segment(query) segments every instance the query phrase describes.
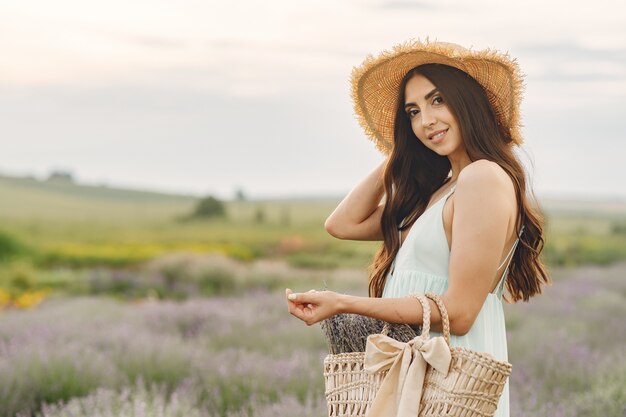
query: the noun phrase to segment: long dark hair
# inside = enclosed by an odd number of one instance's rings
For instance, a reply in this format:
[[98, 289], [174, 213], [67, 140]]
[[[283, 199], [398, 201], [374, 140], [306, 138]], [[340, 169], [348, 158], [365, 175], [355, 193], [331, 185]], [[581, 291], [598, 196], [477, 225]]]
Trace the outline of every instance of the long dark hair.
[[[384, 241], [370, 266], [369, 293], [371, 297], [381, 297], [392, 262], [399, 249], [398, 227], [403, 218], [408, 218], [402, 229], [410, 227], [425, 210], [434, 192], [446, 182], [451, 168], [449, 160], [426, 147], [414, 134], [409, 118], [404, 109], [406, 83], [416, 75], [423, 75], [438, 88], [452, 114], [458, 122], [466, 151], [471, 161], [484, 159], [495, 162], [505, 170], [512, 180], [515, 188], [519, 215], [516, 221], [516, 228], [520, 241], [511, 261], [507, 278], [507, 289], [513, 302], [521, 300], [528, 301], [530, 297], [541, 293], [541, 285], [550, 282], [549, 276], [539, 256], [544, 246], [543, 230], [544, 220], [531, 189], [527, 185], [527, 180], [523, 166], [513, 151], [512, 140], [508, 129], [499, 124], [485, 92], [478, 82], [466, 73], [453, 67], [441, 64], [425, 64], [413, 69], [406, 74], [400, 85], [395, 117], [393, 149], [384, 170], [383, 177], [386, 199], [381, 221], [381, 227]], [[519, 236], [519, 231], [523, 223], [525, 232]], [[535, 204], [530, 203], [531, 197]]]

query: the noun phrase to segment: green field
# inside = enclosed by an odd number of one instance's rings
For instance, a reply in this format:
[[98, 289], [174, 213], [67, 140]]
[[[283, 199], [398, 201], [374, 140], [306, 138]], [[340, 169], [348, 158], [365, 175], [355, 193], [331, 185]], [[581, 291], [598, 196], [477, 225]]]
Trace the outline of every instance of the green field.
[[[349, 267], [367, 267], [380, 242], [341, 241], [330, 236], [324, 231], [324, 221], [338, 203], [339, 199], [252, 201], [225, 201], [227, 214], [225, 219], [183, 222], [179, 220], [191, 212], [197, 201], [196, 197], [45, 181], [23, 178], [0, 177], [0, 231], [4, 237], [18, 244], [20, 256], [39, 266], [60, 266], [83, 267], [102, 265], [121, 267], [134, 265], [172, 252], [219, 253], [244, 261], [262, 258], [280, 258], [295, 266], [322, 268]], [[605, 264], [626, 259], [626, 202], [540, 201], [546, 216], [546, 247], [544, 254], [546, 262], [554, 265]]]

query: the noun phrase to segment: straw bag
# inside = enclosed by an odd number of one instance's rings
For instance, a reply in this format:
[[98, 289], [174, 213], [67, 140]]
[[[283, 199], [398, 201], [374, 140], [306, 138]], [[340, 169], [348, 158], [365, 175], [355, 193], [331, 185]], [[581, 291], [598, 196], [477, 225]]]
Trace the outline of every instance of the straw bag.
[[[512, 368], [508, 362], [498, 361], [491, 354], [450, 346], [450, 332], [447, 311], [440, 297], [432, 293], [411, 295], [420, 301], [424, 311], [421, 335], [406, 343], [397, 341], [387, 336], [388, 326], [381, 333], [368, 336], [365, 352], [330, 354], [324, 359], [325, 392], [329, 417], [349, 416], [354, 417], [433, 417], [437, 416], [478, 417], [490, 417], [494, 415], [505, 384]], [[430, 338], [430, 308], [426, 296], [435, 302], [442, 316], [443, 336]]]

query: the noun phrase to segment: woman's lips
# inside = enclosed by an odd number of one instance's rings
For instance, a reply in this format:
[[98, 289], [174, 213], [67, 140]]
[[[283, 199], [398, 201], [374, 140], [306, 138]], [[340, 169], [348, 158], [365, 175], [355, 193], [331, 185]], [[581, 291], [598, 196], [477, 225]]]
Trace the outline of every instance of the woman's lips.
[[430, 138], [431, 142], [436, 143], [434, 144], [441, 142], [444, 138], [448, 130], [449, 129], [445, 129], [434, 133]]

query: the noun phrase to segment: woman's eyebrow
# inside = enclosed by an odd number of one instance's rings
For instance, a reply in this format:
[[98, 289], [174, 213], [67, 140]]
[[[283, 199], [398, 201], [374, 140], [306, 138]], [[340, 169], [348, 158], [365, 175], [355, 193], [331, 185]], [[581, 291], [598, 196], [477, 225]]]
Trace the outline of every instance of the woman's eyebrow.
[[434, 89], [424, 96], [424, 99], [427, 100], [431, 97], [437, 92], [438, 92], [438, 89], [436, 88]]
[[[424, 99], [427, 100], [433, 96], [437, 91], [438, 93], [438, 88], [436, 88], [432, 90], [424, 96]], [[412, 102], [405, 104], [405, 109], [408, 107], [412, 106], [416, 106], [416, 104]]]

